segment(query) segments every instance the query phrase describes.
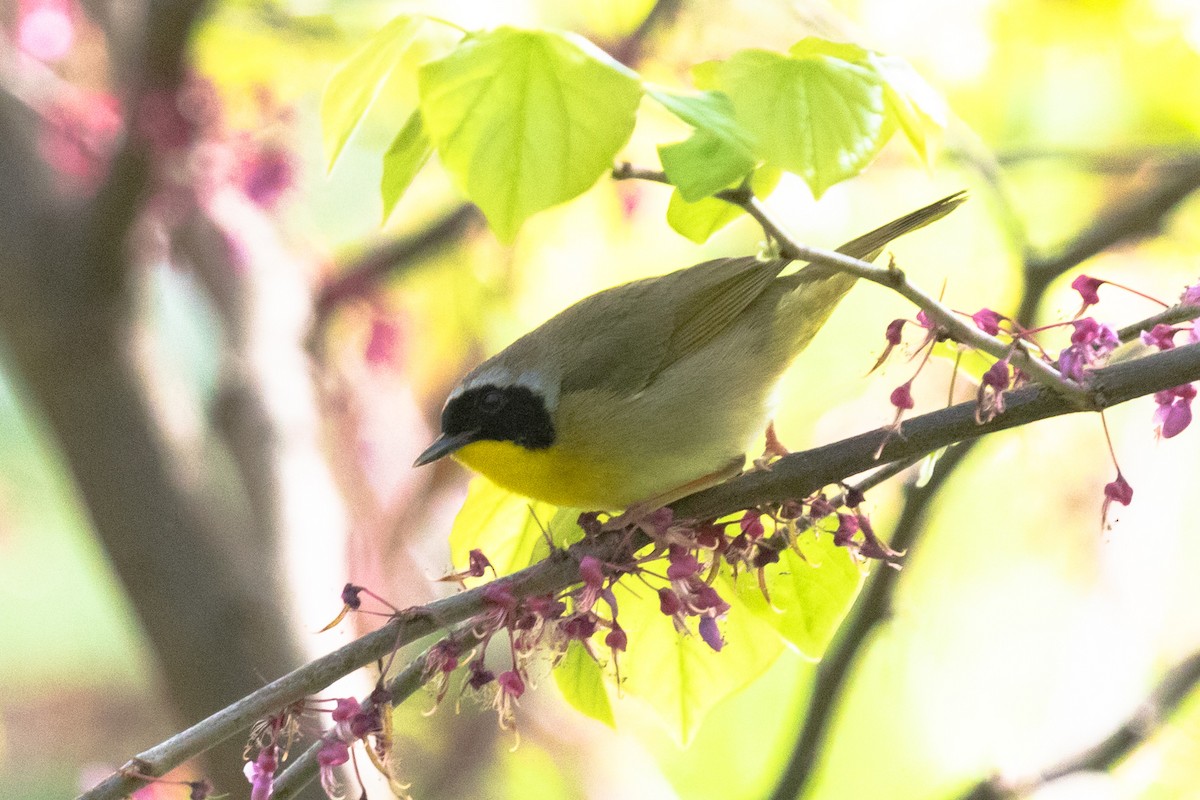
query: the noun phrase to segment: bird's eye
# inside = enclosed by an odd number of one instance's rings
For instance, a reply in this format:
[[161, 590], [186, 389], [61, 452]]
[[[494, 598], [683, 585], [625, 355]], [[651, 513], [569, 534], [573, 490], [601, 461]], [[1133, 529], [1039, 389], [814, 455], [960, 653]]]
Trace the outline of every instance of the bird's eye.
[[480, 396], [479, 402], [479, 406], [482, 411], [486, 413], [493, 414], [501, 410], [506, 405], [506, 398], [503, 392], [497, 389], [492, 389]]

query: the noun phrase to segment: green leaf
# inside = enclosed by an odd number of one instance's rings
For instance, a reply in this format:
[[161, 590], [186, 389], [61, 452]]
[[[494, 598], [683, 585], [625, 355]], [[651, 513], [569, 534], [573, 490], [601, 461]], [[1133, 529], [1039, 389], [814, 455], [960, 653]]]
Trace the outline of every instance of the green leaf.
[[333, 73], [325, 87], [320, 108], [323, 144], [327, 159], [327, 169], [332, 169], [349, 138], [415, 38], [425, 19], [422, 15], [400, 15], [382, 28]]
[[668, 180], [676, 187], [683, 199], [689, 202], [696, 202], [737, 183], [753, 169], [755, 162], [753, 158], [730, 146], [727, 141], [705, 131], [697, 131], [686, 141], [658, 147], [661, 162]]
[[581, 194], [610, 168], [614, 157], [631, 135], [642, 88], [635, 75], [582, 38], [570, 34], [501, 28], [465, 39], [451, 54], [422, 66], [418, 78], [424, 123], [443, 163], [465, 195], [482, 209], [500, 239], [511, 242], [521, 224], [532, 214]]
[[385, 220], [389, 217], [396, 204], [432, 153], [432, 145], [424, 128], [420, 109], [412, 113], [393, 141], [384, 155], [381, 188], [383, 203], [383, 215]]
[[728, 97], [718, 92], [707, 92], [690, 96], [678, 95], [652, 87], [647, 93], [671, 112], [696, 129], [695, 133], [686, 141], [659, 147], [660, 158], [669, 181], [679, 189], [684, 201], [695, 202], [740, 181], [753, 169], [758, 160], [752, 149], [750, 136], [738, 124]]
[[[811, 529], [798, 538], [802, 556], [789, 548], [780, 554], [780, 561], [765, 568], [766, 583], [771, 602], [767, 604], [754, 573], [740, 575], [732, 589], [750, 612], [773, 627], [803, 656], [815, 660], [820, 658], [854, 601], [863, 582], [863, 573], [847, 549], [834, 544], [832, 535], [826, 532], [818, 536]], [[723, 576], [718, 583], [728, 587], [732, 580]], [[722, 589], [723, 595], [732, 590]]]
[[452, 561], [458, 567], [466, 566], [471, 549], [481, 549], [501, 576], [522, 568], [547, 555], [550, 551], [541, 528], [555, 515], [555, 507], [532, 501], [497, 486], [480, 475], [471, 480], [466, 498], [454, 521], [449, 539]]
[[944, 99], [904, 60], [875, 53], [869, 53], [869, 61], [884, 79], [885, 101], [888, 117], [897, 123], [918, 154], [927, 164], [931, 164], [936, 157], [947, 122], [948, 110]]
[[802, 176], [818, 198], [830, 186], [857, 174], [873, 159], [885, 140], [884, 81], [871, 65], [846, 60], [846, 56], [864, 52], [860, 48], [807, 39], [795, 46], [790, 56], [762, 50], [742, 50], [715, 68], [715, 80], [732, 101], [739, 123], [755, 137], [756, 149], [769, 163]]
[[555, 680], [566, 701], [582, 713], [611, 727], [615, 727], [615, 722], [601, 667], [591, 656], [579, 641], [571, 641], [566, 653], [554, 670]]
[[[666, 217], [669, 225], [680, 234], [694, 242], [702, 244], [715, 233], [742, 215], [742, 210], [737, 206], [712, 197], [706, 197], [694, 202], [687, 202], [678, 188], [670, 196]], [[781, 176], [779, 169], [768, 166], [764, 166], [755, 171], [751, 178], [751, 188], [755, 195], [761, 198], [773, 191]]]
[[926, 487], [933, 478], [935, 474], [937, 464], [949, 449], [949, 445], [935, 451], [926, 456], [921, 462], [918, 477], [914, 484], [915, 488], [921, 489]]
[[753, 156], [751, 135], [739, 124], [729, 97], [723, 93], [715, 91], [707, 91], [694, 95], [680, 95], [652, 86], [647, 89], [648, 94], [673, 114], [694, 128], [714, 135], [738, 147], [749, 157]]
[[559, 508], [546, 503], [534, 501], [499, 487], [481, 476], [475, 476], [469, 485], [467, 496], [454, 521], [449, 538], [452, 562], [459, 568], [466, 566], [471, 549], [480, 549], [492, 563], [499, 575], [506, 575], [530, 565], [549, 555], [546, 530], [556, 547], [565, 547], [583, 538], [583, 532], [577, 524], [581, 509]]
[[623, 692], [643, 700], [656, 714], [667, 730], [677, 736], [682, 744], [689, 742], [707, 714], [716, 704], [729, 697], [761, 675], [781, 655], [783, 643], [775, 631], [748, 611], [735, 596], [723, 596], [732, 607], [720, 625], [726, 643], [721, 652], [714, 652], [695, 632], [696, 619], [690, 620], [691, 633], [679, 635], [670, 619], [659, 612], [656, 592], [626, 579], [614, 588], [620, 611], [619, 619], [628, 636], [628, 650], [621, 655], [620, 668]]
[[671, 228], [686, 238], [698, 244], [702, 244], [718, 231], [740, 216], [743, 212], [739, 207], [719, 199], [706, 197], [694, 202], [685, 201], [677, 187], [671, 194], [666, 214], [667, 221]]

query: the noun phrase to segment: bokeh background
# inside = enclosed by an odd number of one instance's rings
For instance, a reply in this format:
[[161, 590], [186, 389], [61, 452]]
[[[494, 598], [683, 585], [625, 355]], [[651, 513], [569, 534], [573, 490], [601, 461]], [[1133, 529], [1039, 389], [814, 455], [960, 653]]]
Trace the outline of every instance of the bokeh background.
[[[783, 49], [808, 34], [852, 41], [909, 60], [946, 98], [952, 113], [941, 158], [929, 169], [897, 138], [866, 173], [814, 201], [799, 180], [785, 180], [770, 202], [801, 240], [829, 247], [960, 187], [974, 198], [950, 218], [892, 248], [913, 280], [968, 314], [986, 305], [1043, 325], [1073, 316], [1079, 301], [1067, 284], [1082, 270], [1173, 303], [1200, 270], [1200, 5], [1190, 0], [975, 0], [709, 1], [587, 0], [583, 2], [215, 2], [194, 36], [191, 71], [202, 140], [164, 181], [187, 199], [167, 197], [136, 230], [129, 349], [177, 480], [219, 507], [230, 484], [247, 495], [227, 517], [227, 557], [240, 560], [267, 623], [297, 637], [297, 654], [313, 656], [372, 626], [368, 617], [317, 636], [340, 606], [339, 587], [350, 579], [405, 607], [448, 592], [432, 580], [450, 568], [446, 536], [468, 481], [456, 464], [412, 471], [450, 385], [474, 363], [574, 300], [613, 283], [759, 247], [761, 232], [745, 220], [698, 247], [665, 226], [666, 188], [602, 180], [582, 198], [534, 217], [511, 247], [498, 243], [433, 162], [387, 220], [381, 222], [380, 155], [413, 106], [414, 82], [402, 69], [327, 175], [318, 114], [322, 86], [336, 65], [393, 14], [421, 9], [474, 29], [502, 23], [570, 28], [592, 38], [656, 82], [685, 88], [688, 66], [747, 47]], [[1076, 415], [997, 435], [977, 446], [933, 498], [899, 584], [893, 617], [873, 635], [848, 684], [809, 797], [950, 799], [992, 773], [1027, 777], [1099, 741], [1139, 707], [1164, 671], [1200, 648], [1200, 520], [1191, 501], [1200, 472], [1196, 430], [1159, 442], [1148, 398], [1108, 412], [1114, 447], [1136, 498], [1101, 525], [1102, 488], [1114, 472], [1098, 417]], [[153, 650], [139, 610], [111, 568], [58, 437], [6, 348], [0, 345], [0, 797], [64, 798], [187, 723], [162, 666], [186, 653]], [[788, 652], [770, 670], [717, 708], [687, 749], [632, 700], [618, 701], [615, 732], [566, 708], [549, 679], [521, 700], [519, 749], [488, 709], [412, 700], [395, 718], [399, 772], [417, 798], [757, 798], [769, 795], [799, 728], [815, 666]], [[120, 127], [108, 45], [91, 6], [71, 0], [9, 0], [2, 8], [4, 84], [40, 114], [41, 152], [69, 191], [85, 197]], [[778, 429], [793, 450], [832, 441], [891, 421], [888, 393], [914, 369], [900, 358], [868, 378], [888, 321], [913, 311], [877, 286], [857, 287], [784, 382]], [[1200, 798], [1200, 704], [1189, 700], [1160, 732], [1112, 771], [1075, 776], [1038, 789], [1036, 798]], [[1056, 259], [1144, 197], [1143, 232], [1056, 274]], [[686, 130], [647, 106], [626, 154], [636, 164], [656, 166], [655, 144], [682, 139]], [[1107, 286], [1097, 316], [1118, 326], [1155, 313], [1154, 303]], [[919, 411], [946, 403], [949, 363], [933, 363], [915, 386]], [[902, 480], [869, 496], [877, 529], [888, 535], [903, 503]], [[270, 515], [279, 540], [268, 547], [239, 526], [246, 509]], [[253, 686], [273, 678], [228, 660]], [[245, 395], [256, 397], [264, 418], [244, 417]], [[207, 225], [180, 222], [200, 207]], [[153, 796], [185, 796], [164, 785]]]

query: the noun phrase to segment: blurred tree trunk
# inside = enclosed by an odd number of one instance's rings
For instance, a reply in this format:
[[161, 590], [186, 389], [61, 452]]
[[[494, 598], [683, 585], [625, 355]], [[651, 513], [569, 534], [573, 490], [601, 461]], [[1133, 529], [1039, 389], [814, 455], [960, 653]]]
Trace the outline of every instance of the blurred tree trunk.
[[[162, 427], [135, 356], [135, 299], [140, 275], [129, 246], [129, 233], [146, 199], [149, 170], [147, 149], [131, 131], [97, 194], [81, 199], [60, 192], [58, 178], [37, 155], [38, 116], [12, 94], [0, 91], [0, 182], [0, 332], [33, 404], [52, 432], [88, 513], [156, 655], [165, 688], [181, 722], [191, 724], [306, 660], [293, 635], [288, 596], [279, 572], [281, 519], [262, 510], [273, 499], [239, 485], [238, 472], [209, 462], [187, 472]], [[134, 82], [126, 107], [137, 109], [141, 90], [174, 91], [181, 71], [182, 53], [199, 3], [149, 4], [143, 36], [147, 50], [127, 77]], [[230, 740], [211, 752], [206, 771], [220, 792], [243, 795], [242, 740]], [[260, 417], [258, 433], [270, 439], [270, 420]]]

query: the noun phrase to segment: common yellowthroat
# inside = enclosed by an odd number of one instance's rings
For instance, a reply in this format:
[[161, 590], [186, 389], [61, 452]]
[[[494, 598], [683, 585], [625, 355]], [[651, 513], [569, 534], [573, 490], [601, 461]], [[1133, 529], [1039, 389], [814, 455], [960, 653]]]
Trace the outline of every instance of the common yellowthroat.
[[[680, 487], [698, 489], [740, 469], [753, 439], [765, 429], [773, 387], [796, 355], [806, 346], [856, 279], [813, 263], [786, 275], [787, 259], [720, 258], [663, 275], [623, 284], [586, 297], [520, 338], [469, 373], [450, 394], [441, 416], [441, 434], [416, 460], [417, 467], [449, 455], [508, 490], [556, 505], [615, 511], [658, 498], [675, 498]], [[842, 245], [838, 252], [869, 261], [879, 256], [887, 242], [945, 216], [966, 198], [960, 191]]]

